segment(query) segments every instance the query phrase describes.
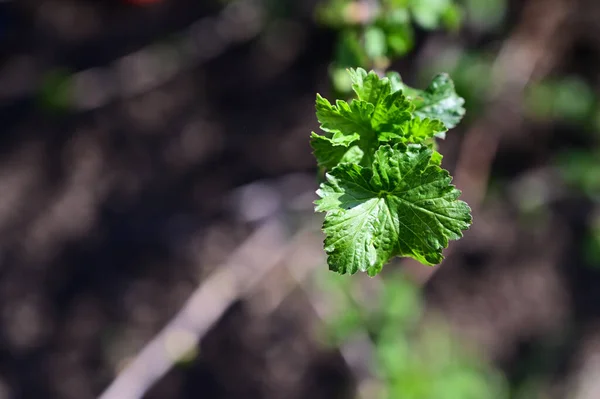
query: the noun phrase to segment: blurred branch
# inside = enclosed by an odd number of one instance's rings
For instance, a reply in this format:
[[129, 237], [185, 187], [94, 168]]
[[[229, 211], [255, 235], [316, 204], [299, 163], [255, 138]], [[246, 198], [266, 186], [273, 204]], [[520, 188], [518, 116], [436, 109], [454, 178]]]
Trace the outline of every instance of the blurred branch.
[[[298, 238], [298, 245], [294, 246], [288, 254], [282, 268], [277, 271], [273, 270], [254, 291], [259, 299], [250, 298], [257, 309], [255, 316], [266, 318], [275, 311], [288, 296], [296, 289], [301, 289], [310, 303], [316, 316], [324, 323], [334, 315], [335, 309], [332, 309], [330, 297], [314, 287], [310, 278], [317, 267], [325, 264], [325, 254], [322, 248], [322, 234], [313, 234]], [[357, 382], [359, 392], [357, 398], [363, 398], [367, 399], [372, 397], [365, 393], [373, 379], [369, 362], [374, 353], [373, 344], [366, 332], [362, 332], [353, 339], [343, 344], [339, 349], [341, 356]], [[382, 288], [381, 278], [377, 276], [373, 278], [369, 277], [361, 280], [361, 287], [366, 297], [374, 298]], [[358, 303], [362, 298], [354, 298]]]
[[307, 235], [315, 233], [309, 228], [302, 230], [286, 243], [286, 235], [282, 223], [274, 217], [256, 230], [231, 257], [227, 263], [219, 267], [194, 293], [182, 309], [168, 324], [129, 364], [99, 398], [104, 399], [138, 399], [177, 362], [194, 349], [200, 339], [222, 315], [233, 302], [256, 288], [266, 275], [283, 262], [285, 258], [305, 240]]

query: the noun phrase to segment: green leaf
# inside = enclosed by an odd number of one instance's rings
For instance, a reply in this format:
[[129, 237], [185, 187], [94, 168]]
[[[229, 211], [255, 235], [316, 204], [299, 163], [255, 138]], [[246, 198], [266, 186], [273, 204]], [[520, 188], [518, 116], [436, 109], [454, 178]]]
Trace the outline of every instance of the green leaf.
[[[322, 139], [313, 133], [311, 142], [319, 165], [331, 169], [342, 160], [359, 163], [364, 166], [371, 166], [374, 154], [382, 141], [392, 145], [398, 143], [422, 143], [433, 146], [435, 137], [443, 138], [447, 128], [442, 121], [421, 116], [415, 109], [413, 102], [417, 102], [423, 115], [437, 106], [433, 101], [423, 106], [421, 99], [427, 93], [404, 86], [399, 77], [382, 78], [372, 71], [368, 73], [362, 68], [348, 70], [353, 89], [358, 97], [350, 102], [338, 100], [334, 105], [318, 94], [316, 102], [317, 117], [325, 134]], [[345, 156], [351, 144], [357, 147], [349, 155]], [[438, 92], [432, 92], [431, 97], [435, 101]], [[412, 103], [404, 93], [413, 97]]]
[[405, 92], [408, 97], [413, 96], [419, 91], [409, 87], [404, 84], [400, 75], [400, 74], [394, 71], [391, 71], [386, 74], [386, 77], [389, 79], [392, 92], [401, 91]]
[[389, 78], [381, 78], [373, 71], [367, 74], [363, 68], [349, 70], [353, 85], [353, 89], [357, 95], [359, 100], [367, 102], [374, 105], [371, 121], [372, 130], [377, 133], [386, 132], [393, 130], [399, 130], [402, 125], [410, 120], [412, 116], [411, 113], [414, 107], [403, 94], [399, 91], [392, 93], [392, 86]]
[[326, 213], [323, 229], [325, 233], [325, 250], [328, 255], [329, 268], [342, 274], [354, 274], [359, 270], [375, 276], [393, 256], [411, 257], [425, 264], [434, 265], [443, 261], [442, 249], [447, 247], [449, 240], [460, 238], [471, 222], [470, 209], [466, 203], [456, 200], [461, 192], [450, 184], [451, 178], [447, 172], [431, 162], [433, 151], [422, 144], [405, 146], [400, 144], [393, 147], [384, 144], [377, 150], [371, 168], [349, 163], [343, 163], [332, 169], [317, 192], [320, 198], [316, 203], [316, 211]]
[[414, 107], [402, 93], [403, 92], [395, 92], [385, 97], [382, 102], [375, 107], [372, 118], [372, 125], [376, 131], [380, 132], [400, 129], [402, 125], [411, 120]]
[[415, 114], [422, 118], [438, 119], [443, 122], [448, 129], [454, 128], [458, 124], [465, 114], [464, 99], [457, 95], [453, 82], [447, 74], [439, 74], [435, 76], [430, 85], [424, 90], [420, 90], [409, 87], [403, 83], [399, 74], [391, 72], [388, 76], [393, 91], [401, 90], [408, 99], [410, 99], [415, 107]]
[[371, 126], [370, 119], [374, 109], [373, 105], [364, 101], [353, 101], [350, 103], [337, 99], [335, 107], [326, 99], [317, 94], [316, 109], [317, 117], [321, 125], [322, 130], [331, 134], [334, 142], [338, 144], [348, 144], [359, 139], [361, 135], [368, 134], [371, 130]]
[[391, 141], [407, 143], [421, 143], [433, 138], [438, 137], [444, 138], [443, 136], [447, 130], [444, 124], [440, 120], [424, 118], [424, 119], [417, 117], [404, 123], [400, 128], [400, 132], [396, 132], [392, 131], [383, 133], [379, 135], [379, 140], [385, 142]]
[[311, 136], [311, 141], [310, 143], [314, 151], [314, 155], [317, 160], [318, 165], [330, 169], [342, 162], [346, 162], [359, 163], [363, 156], [363, 152], [358, 146], [354, 145], [349, 147], [346, 145], [334, 143], [330, 138], [317, 134], [313, 132]]
[[411, 142], [420, 142], [434, 137], [439, 137], [445, 133], [448, 130], [442, 121], [436, 119], [422, 118], [416, 117], [404, 126], [405, 131], [405, 135], [412, 138]]
[[443, 155], [441, 154], [436, 150], [434, 150], [433, 153], [430, 164], [435, 165], [441, 167], [442, 162], [443, 158]]
[[352, 87], [357, 95], [358, 99], [368, 102], [376, 106], [384, 100], [391, 92], [391, 86], [388, 78], [380, 78], [373, 70], [368, 73], [362, 68], [351, 69], [353, 68], [347, 70], [352, 82]]

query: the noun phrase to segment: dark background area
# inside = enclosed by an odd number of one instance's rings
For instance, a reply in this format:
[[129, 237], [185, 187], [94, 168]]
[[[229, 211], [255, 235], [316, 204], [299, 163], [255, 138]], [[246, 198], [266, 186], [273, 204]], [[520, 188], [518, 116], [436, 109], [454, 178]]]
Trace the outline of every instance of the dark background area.
[[[317, 189], [316, 168], [307, 137], [317, 126], [313, 107], [315, 92], [329, 93], [328, 66], [332, 59], [335, 33], [313, 22], [314, 1], [155, 1], [24, 0], [0, 2], [0, 398], [95, 398], [109, 384], [121, 366], [166, 324], [198, 286], [255, 227], [240, 215], [235, 189], [256, 182], [287, 182], [301, 190]], [[483, 137], [494, 142], [488, 164], [490, 173], [475, 182], [484, 188], [483, 200], [475, 204], [475, 223], [462, 241], [452, 243], [452, 254], [424, 288], [428, 305], [441, 310], [464, 339], [476, 341], [514, 386], [533, 379], [543, 388], [539, 398], [600, 398], [600, 387], [587, 396], [579, 391], [600, 371], [592, 362], [599, 355], [600, 270], [593, 254], [600, 174], [594, 151], [600, 137], [600, 109], [597, 104], [600, 39], [600, 3], [593, 1], [514, 1], [507, 2], [504, 21], [493, 29], [484, 29], [472, 21], [456, 34], [418, 30], [415, 50], [391, 66], [413, 85], [422, 85], [436, 68], [448, 66], [459, 93], [467, 98], [467, 119], [440, 145], [446, 167], [459, 174], [461, 165], [478, 165], [477, 151], [463, 151], [474, 126], [483, 126]], [[295, 291], [268, 318], [255, 318], [244, 300], [235, 303], [201, 341], [198, 356], [188, 364], [176, 366], [145, 398], [350, 398], [354, 379], [337, 351], [324, 348], [311, 337], [312, 317], [304, 294]], [[550, 11], [565, 7], [565, 22], [552, 32], [551, 46], [541, 45], [542, 61], [523, 90], [502, 89], [498, 95], [489, 94], [491, 62], [507, 41], [528, 42], [533, 49]], [[537, 98], [530, 86], [574, 76], [585, 86], [560, 103], [561, 87]], [[586, 97], [590, 112], [568, 107]], [[510, 63], [505, 76], [518, 76], [518, 62]], [[458, 188], [476, 197], [472, 190], [457, 177]], [[542, 114], [534, 105], [546, 99]]]

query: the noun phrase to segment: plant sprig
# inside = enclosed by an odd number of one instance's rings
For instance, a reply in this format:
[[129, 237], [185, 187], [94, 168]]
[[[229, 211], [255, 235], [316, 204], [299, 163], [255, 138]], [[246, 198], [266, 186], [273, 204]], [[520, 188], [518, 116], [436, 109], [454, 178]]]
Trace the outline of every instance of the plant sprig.
[[349, 70], [353, 89], [357, 97], [349, 102], [338, 100], [333, 104], [317, 93], [316, 112], [323, 134], [312, 133], [311, 142], [318, 164], [327, 171], [325, 181], [317, 192], [316, 211], [326, 213], [323, 227], [329, 269], [344, 274], [352, 274], [361, 271], [373, 276], [380, 272], [384, 264], [396, 256], [411, 257], [427, 265], [434, 265], [443, 261], [442, 250], [448, 246], [448, 241], [459, 239], [472, 222], [469, 205], [458, 199], [460, 191], [450, 184], [452, 179], [448, 171], [441, 168], [442, 155], [435, 149], [435, 139], [444, 137], [447, 130], [455, 126], [464, 115], [463, 100], [456, 94], [451, 79], [445, 74], [436, 76], [430, 86], [423, 91], [407, 87], [396, 73], [381, 78], [374, 72], [359, 68]]

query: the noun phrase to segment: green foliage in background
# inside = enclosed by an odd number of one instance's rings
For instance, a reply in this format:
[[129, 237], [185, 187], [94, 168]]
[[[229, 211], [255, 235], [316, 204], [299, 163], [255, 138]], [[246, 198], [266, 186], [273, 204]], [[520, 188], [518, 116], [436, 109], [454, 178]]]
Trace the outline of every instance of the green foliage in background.
[[578, 189], [583, 193], [588, 196], [594, 201], [600, 203], [600, 151], [597, 149], [592, 149], [588, 150], [574, 150], [566, 151], [557, 158], [556, 163], [563, 179], [570, 185]]
[[339, 99], [334, 104], [317, 94], [316, 109], [323, 135], [312, 133], [311, 142], [318, 164], [327, 170], [326, 179], [317, 192], [316, 211], [326, 213], [323, 229], [325, 233], [325, 249], [330, 270], [343, 274], [353, 274], [360, 270], [373, 276], [380, 272], [384, 264], [395, 256], [411, 257], [427, 265], [434, 265], [443, 261], [442, 250], [448, 246], [448, 241], [460, 238], [471, 222], [470, 207], [458, 199], [460, 191], [450, 184], [452, 177], [441, 166], [442, 155], [434, 149], [435, 137], [442, 137], [450, 127], [454, 127], [464, 115], [463, 100], [455, 93], [452, 81], [445, 75], [438, 75], [425, 91], [417, 90], [404, 85], [397, 73], [381, 79], [375, 72], [368, 73], [361, 68], [348, 70], [357, 98], [348, 102]]
[[600, 214], [600, 147], [592, 147], [588, 149], [572, 150], [565, 151], [557, 158], [556, 163], [557, 168], [561, 176], [568, 186], [576, 189], [590, 200], [594, 205], [597, 215], [588, 221], [588, 234], [585, 236], [582, 249], [585, 260], [596, 268], [600, 268], [600, 217], [597, 216]]
[[597, 103], [594, 92], [587, 83], [576, 77], [571, 76], [558, 79], [549, 79], [535, 84], [530, 87], [525, 98], [527, 111], [529, 115], [539, 120], [562, 120], [569, 123], [592, 126], [594, 120]]
[[[528, 89], [525, 99], [526, 110], [530, 117], [543, 123], [552, 122], [558, 122], [574, 127], [578, 132], [578, 140], [589, 142], [580, 148], [564, 148], [555, 159], [554, 164], [559, 174], [570, 190], [574, 190], [590, 200], [599, 214], [600, 206], [600, 131], [600, 102], [595, 92], [589, 84], [577, 76], [567, 76], [548, 79], [533, 85]], [[589, 221], [587, 234], [583, 241], [582, 249], [584, 257], [588, 264], [598, 268], [600, 264], [600, 217], [592, 217]]]
[[507, 0], [463, 0], [464, 6], [466, 10], [467, 18], [470, 25], [482, 31], [489, 31], [497, 29], [502, 23], [506, 15], [507, 9]]
[[324, 291], [337, 294], [332, 298], [336, 311], [335, 316], [328, 320], [325, 330], [326, 339], [331, 345], [340, 346], [361, 334], [370, 337], [373, 343], [372, 371], [380, 389], [370, 397], [377, 399], [508, 399], [507, 386], [501, 375], [471, 354], [453, 337], [446, 325], [441, 319], [423, 319], [423, 306], [419, 288], [400, 274], [388, 276], [376, 294], [370, 292], [362, 296], [357, 294], [364, 290], [359, 279], [345, 279], [329, 272], [320, 280]]
[[462, 12], [459, 6], [452, 0], [330, 0], [317, 7], [317, 20], [325, 25], [336, 29], [339, 33], [335, 57], [330, 70], [334, 88], [341, 93], [349, 93], [352, 85], [343, 71], [349, 67], [361, 67], [369, 69], [385, 70], [393, 59], [407, 54], [414, 46], [414, 34], [413, 23], [424, 29], [431, 30], [443, 27], [450, 30], [456, 30], [461, 26]]

